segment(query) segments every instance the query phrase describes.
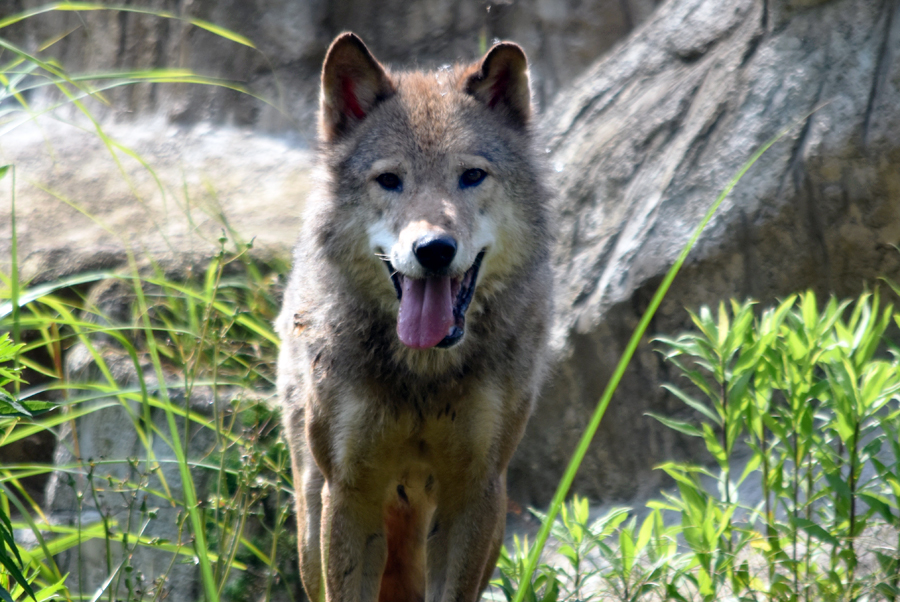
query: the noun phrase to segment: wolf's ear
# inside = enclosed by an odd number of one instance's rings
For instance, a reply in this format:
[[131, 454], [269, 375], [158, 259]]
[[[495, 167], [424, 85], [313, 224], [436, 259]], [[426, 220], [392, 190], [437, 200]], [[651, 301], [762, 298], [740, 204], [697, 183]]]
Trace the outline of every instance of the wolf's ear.
[[504, 111], [516, 126], [525, 126], [531, 117], [531, 97], [530, 93], [527, 61], [524, 51], [519, 45], [509, 42], [503, 42], [492, 47], [464, 80], [464, 91], [484, 103], [490, 108]]
[[352, 33], [347, 32], [340, 35], [333, 41], [326, 55], [322, 71], [322, 82], [320, 108], [320, 136], [327, 141], [332, 141], [346, 132], [359, 121], [363, 120], [376, 104], [389, 97], [395, 92], [395, 88], [384, 69], [373, 56], [359, 37]]

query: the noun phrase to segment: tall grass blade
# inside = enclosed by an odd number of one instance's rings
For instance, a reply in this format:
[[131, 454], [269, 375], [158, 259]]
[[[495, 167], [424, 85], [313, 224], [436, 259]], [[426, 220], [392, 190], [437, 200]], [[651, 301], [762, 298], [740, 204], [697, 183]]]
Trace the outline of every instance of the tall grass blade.
[[[16, 174], [14, 165], [7, 165], [2, 168], [1, 179], [9, 170], [11, 177], [11, 215], [10, 219], [11, 233], [11, 243], [10, 258], [11, 264], [10, 287], [10, 300], [13, 322], [12, 327], [13, 341], [16, 345], [20, 342], [19, 315], [19, 283], [17, 233], [16, 222]], [[14, 360], [14, 368], [18, 367], [19, 363], [17, 356]], [[17, 381], [14, 386], [17, 393], [20, 388]]]
[[[14, 309], [57, 291], [66, 289], [83, 284], [118, 277], [114, 272], [106, 271], [84, 273], [46, 283], [27, 289], [24, 294], [20, 294], [16, 285], [15, 297], [11, 296], [10, 301], [0, 304], [0, 320], [12, 313]], [[11, 278], [11, 284], [17, 281], [17, 264], [15, 250], [12, 255], [13, 272]], [[14, 225], [14, 217], [15, 213], [13, 210], [13, 250], [16, 246], [16, 239]], [[13, 318], [14, 326], [19, 323], [19, 319]]]
[[71, 11], [75, 12], [104, 11], [127, 12], [154, 16], [182, 21], [190, 24], [242, 45], [255, 49], [254, 44], [247, 38], [237, 33], [203, 20], [180, 16], [168, 11], [155, 10], [131, 6], [84, 2], [59, 2], [18, 13], [0, 20], [0, 29], [34, 16], [45, 13], [56, 11]]

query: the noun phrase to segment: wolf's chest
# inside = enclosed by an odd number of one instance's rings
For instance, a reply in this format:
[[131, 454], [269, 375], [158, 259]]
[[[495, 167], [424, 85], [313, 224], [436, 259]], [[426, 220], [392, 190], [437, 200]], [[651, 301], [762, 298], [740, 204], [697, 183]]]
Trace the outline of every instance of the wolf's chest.
[[502, 422], [501, 417], [502, 397], [493, 387], [486, 385], [460, 396], [436, 394], [424, 408], [411, 404], [396, 403], [388, 405], [363, 393], [346, 397], [336, 413], [332, 435], [332, 444], [337, 464], [347, 471], [372, 470], [400, 475], [414, 466], [423, 466], [435, 472], [451, 474], [461, 466], [471, 466], [477, 470], [481, 470]]

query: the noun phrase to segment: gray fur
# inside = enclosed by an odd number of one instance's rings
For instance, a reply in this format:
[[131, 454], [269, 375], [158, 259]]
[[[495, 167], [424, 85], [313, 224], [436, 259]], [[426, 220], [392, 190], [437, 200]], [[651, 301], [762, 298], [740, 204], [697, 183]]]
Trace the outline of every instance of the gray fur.
[[[358, 121], [343, 116], [338, 135], [324, 125], [318, 165], [320, 180], [309, 201], [277, 329], [282, 341], [278, 380], [295, 474], [303, 581], [312, 600], [317, 598], [322, 567], [320, 533], [330, 532], [327, 588], [328, 600], [376, 600], [387, 553], [386, 508], [398, 508], [420, 517], [422, 541], [427, 533], [427, 600], [474, 600], [489, 578], [502, 537], [505, 510], [505, 469], [524, 429], [545, 372], [545, 348], [551, 314], [550, 289], [548, 199], [527, 123], [521, 123], [520, 110], [504, 112], [504, 106], [489, 106], [465, 88], [479, 64], [437, 73], [384, 73], [394, 89], [386, 89]], [[461, 343], [449, 349], [409, 349], [397, 337], [398, 299], [384, 263], [372, 253], [366, 228], [380, 220], [399, 232], [410, 219], [424, 216], [466, 239], [488, 217], [507, 240], [503, 258], [486, 253]], [[476, 206], [463, 200], [467, 197], [447, 184], [448, 157], [460, 152], [489, 157], [496, 195]], [[384, 203], [373, 201], [366, 175], [373, 162], [385, 156], [402, 156], [417, 187]], [[452, 219], [430, 212], [437, 199], [453, 205]], [[413, 596], [394, 592], [393, 596], [420, 600], [425, 591], [423, 583]]]

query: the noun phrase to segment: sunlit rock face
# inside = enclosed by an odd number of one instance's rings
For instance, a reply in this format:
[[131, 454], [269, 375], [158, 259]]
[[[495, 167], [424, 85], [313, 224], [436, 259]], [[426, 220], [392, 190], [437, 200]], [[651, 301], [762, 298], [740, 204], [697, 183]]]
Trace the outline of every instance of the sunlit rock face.
[[813, 288], [821, 297], [855, 295], [882, 276], [900, 277], [900, 66], [900, 23], [895, 5], [854, 0], [817, 3], [734, 1], [685, 0], [667, 3], [607, 59], [600, 60], [561, 93], [542, 119], [558, 195], [557, 316], [553, 339], [557, 365], [510, 472], [511, 490], [522, 499], [546, 503], [628, 340], [662, 278], [712, 203], [755, 151], [778, 132], [789, 131], [737, 184], [699, 241], [658, 312], [611, 405], [574, 487], [598, 499], [611, 500], [656, 493], [662, 483], [653, 465], [672, 458], [698, 456], [693, 444], [644, 414], [683, 412], [683, 404], [660, 390], [660, 384], [675, 378], [649, 341], [654, 334], [677, 332], [691, 326], [686, 310], [730, 298], [755, 298], [768, 305], [792, 292]]

